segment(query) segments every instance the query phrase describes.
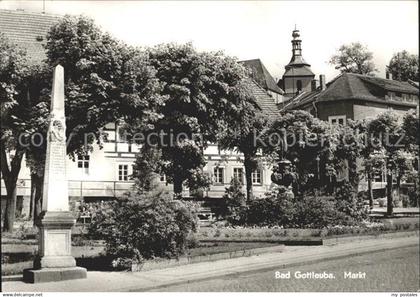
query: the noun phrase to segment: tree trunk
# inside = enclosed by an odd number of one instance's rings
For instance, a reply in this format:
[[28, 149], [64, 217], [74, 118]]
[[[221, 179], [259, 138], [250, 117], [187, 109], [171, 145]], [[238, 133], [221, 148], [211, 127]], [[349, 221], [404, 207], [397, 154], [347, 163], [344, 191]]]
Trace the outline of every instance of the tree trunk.
[[21, 167], [22, 160], [24, 155], [23, 149], [17, 149], [14, 155], [9, 164], [5, 147], [1, 145], [0, 153], [1, 159], [1, 170], [3, 179], [6, 187], [7, 193], [5, 212], [4, 218], [3, 231], [8, 232], [12, 232], [15, 219], [16, 211], [16, 206], [17, 184], [18, 177]]
[[392, 173], [387, 173], [387, 214], [388, 216], [392, 216], [393, 214], [393, 202], [392, 183]]
[[252, 178], [253, 166], [253, 162], [252, 157], [248, 154], [244, 154], [244, 161], [245, 173], [246, 185], [246, 189], [247, 203], [249, 203], [253, 198], [253, 191]]
[[372, 180], [372, 174], [368, 173], [367, 177], [368, 185], [368, 189], [369, 205], [370, 209], [373, 209], [373, 201], [374, 203], [373, 197]]
[[16, 207], [17, 185], [17, 179], [15, 182], [11, 181], [6, 183], [7, 196], [4, 221], [3, 230], [3, 231], [8, 232], [12, 232], [16, 213]]
[[35, 197], [36, 189], [35, 185], [34, 174], [31, 174], [31, 184], [30, 201], [29, 218], [29, 219], [33, 219], [34, 215], [35, 203]]
[[401, 182], [402, 177], [401, 174], [398, 174], [396, 178], [396, 187], [398, 200], [402, 199], [401, 198], [400, 192]]
[[358, 190], [359, 180], [359, 176], [357, 173], [357, 160], [352, 158], [351, 157], [348, 161], [349, 171], [349, 180], [356, 192], [357, 194]]
[[174, 176], [173, 181], [174, 193], [177, 198], [182, 198], [182, 196], [183, 184], [182, 186], [183, 181], [182, 179], [176, 176]]
[[38, 176], [40, 175], [35, 175], [34, 183], [35, 185], [34, 207], [34, 214], [33, 218], [34, 224], [35, 226], [37, 222], [42, 211], [42, 207], [43, 187], [43, 177]]

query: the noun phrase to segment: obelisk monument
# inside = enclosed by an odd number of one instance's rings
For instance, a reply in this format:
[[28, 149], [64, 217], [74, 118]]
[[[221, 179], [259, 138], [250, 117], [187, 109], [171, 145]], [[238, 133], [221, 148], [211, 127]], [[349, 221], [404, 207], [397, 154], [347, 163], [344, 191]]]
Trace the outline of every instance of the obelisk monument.
[[76, 261], [71, 255], [71, 229], [76, 221], [69, 210], [68, 183], [66, 177], [66, 160], [67, 158], [66, 147], [64, 93], [64, 70], [61, 65], [57, 65], [54, 70], [50, 117], [47, 138], [47, 148], [45, 166], [41, 220], [38, 225], [40, 231], [38, 255], [35, 260], [33, 269], [24, 270], [24, 281], [33, 283], [38, 282], [57, 281], [69, 279], [86, 278], [87, 274], [85, 268], [76, 267]]

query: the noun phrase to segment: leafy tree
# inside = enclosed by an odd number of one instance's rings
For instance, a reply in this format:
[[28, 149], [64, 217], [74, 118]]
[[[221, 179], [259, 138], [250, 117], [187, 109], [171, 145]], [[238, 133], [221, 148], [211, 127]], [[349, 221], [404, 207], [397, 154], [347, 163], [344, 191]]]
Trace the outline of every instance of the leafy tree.
[[365, 149], [365, 141], [366, 123], [362, 121], [360, 122], [349, 120], [345, 126], [332, 126], [331, 129], [334, 132], [330, 135], [334, 135], [333, 141], [334, 145], [333, 153], [336, 170], [340, 170], [347, 169], [349, 174], [349, 181], [353, 188], [354, 192], [358, 192], [359, 179], [359, 175], [357, 163], [358, 158], [360, 158]]
[[411, 159], [410, 153], [406, 149], [404, 143], [405, 133], [399, 120], [398, 115], [392, 112], [388, 112], [379, 115], [379, 116], [368, 123], [368, 141], [371, 151], [384, 154], [385, 158], [384, 162], [385, 162], [387, 169], [387, 214], [392, 216], [393, 210], [393, 180], [395, 176], [397, 180], [397, 188], [398, 190], [400, 178], [411, 169], [410, 162], [406, 162]]
[[[73, 158], [79, 154], [85, 154], [93, 149], [92, 143], [97, 142], [100, 146], [105, 136], [102, 132], [102, 128], [108, 123], [123, 118], [127, 121], [134, 121], [140, 126], [146, 126], [149, 121], [153, 121], [158, 116], [154, 111], [155, 107], [163, 102], [158, 94], [161, 86], [154, 76], [154, 70], [147, 65], [146, 58], [142, 53], [116, 40], [107, 33], [103, 33], [101, 29], [94, 24], [93, 20], [83, 16], [76, 17], [66, 16], [50, 29], [47, 38], [46, 50], [48, 66], [52, 67], [57, 64], [61, 64], [65, 70], [66, 119], [67, 135], [67, 153]], [[45, 154], [44, 150], [36, 155], [41, 156]], [[44, 160], [39, 160], [38, 165], [42, 164]]]
[[158, 110], [162, 117], [156, 121], [150, 133], [157, 133], [162, 136], [159, 140], [155, 140], [152, 144], [158, 146], [162, 151], [162, 158], [169, 164], [163, 168], [169, 181], [173, 182], [175, 195], [181, 195], [184, 181], [193, 187], [196, 181], [203, 186], [207, 183], [201, 169], [204, 165], [203, 151], [207, 143], [216, 141], [220, 125], [235, 108], [241, 87], [240, 83], [245, 74], [244, 69], [233, 59], [219, 52], [213, 53], [197, 52], [191, 44], [180, 45], [170, 44], [164, 44], [147, 50], [149, 64], [156, 70], [156, 77], [164, 85], [161, 93], [166, 99], [164, 103]]
[[330, 64], [335, 66], [335, 69], [339, 70], [343, 73], [354, 73], [368, 75], [373, 75], [373, 73], [377, 71], [373, 62], [372, 63], [373, 56], [372, 52], [367, 49], [367, 47], [358, 42], [357, 42], [345, 45], [342, 45], [338, 50], [336, 54], [332, 56], [329, 62]]
[[1, 171], [7, 193], [6, 206], [3, 224], [3, 231], [12, 231], [15, 217], [17, 185], [18, 176], [21, 168], [22, 160], [27, 150], [19, 136], [29, 133], [31, 129], [26, 123], [31, 116], [31, 103], [27, 92], [28, 88], [25, 80], [33, 73], [27, 63], [26, 53], [10, 42], [4, 35], [0, 34], [0, 69], [1, 135], [1, 145], [0, 149], [1, 159]]
[[[60, 63], [65, 67], [65, 99], [67, 136], [67, 152], [73, 158], [79, 154], [84, 154], [91, 150], [95, 141], [100, 145], [104, 137], [101, 129], [108, 123], [123, 118], [127, 121], [135, 122], [138, 127], [146, 127], [157, 118], [156, 107], [163, 103], [163, 98], [159, 95], [162, 85], [155, 77], [155, 71], [147, 62], [147, 57], [141, 52], [113, 39], [110, 35], [102, 32], [91, 19], [84, 17], [74, 17], [66, 16], [50, 29], [47, 39], [46, 49], [47, 57], [46, 66], [38, 65], [37, 70], [27, 71], [20, 70], [22, 55], [10, 54], [10, 46], [2, 46], [5, 50], [11, 65], [3, 68], [12, 80], [5, 76], [4, 81], [10, 85], [9, 97], [2, 97], [2, 106], [8, 107], [10, 116], [4, 118], [2, 110], [2, 120], [10, 120], [1, 136], [8, 141], [2, 141], [2, 157], [3, 175], [8, 177], [10, 171], [12, 176], [6, 178], [13, 194], [20, 168], [21, 160], [26, 151], [31, 171], [31, 175], [36, 205], [41, 205], [43, 173], [43, 166], [45, 155], [45, 142], [39, 146], [30, 146], [22, 149], [15, 144], [20, 134], [27, 138], [33, 137], [38, 132], [45, 141], [50, 103], [51, 75], [53, 67]], [[15, 158], [9, 171], [5, 170], [5, 150], [14, 151]], [[16, 79], [21, 72], [27, 73], [20, 80]], [[13, 216], [12, 211], [8, 211], [9, 222]], [[15, 104], [10, 98], [14, 95], [13, 99], [20, 104]], [[15, 86], [22, 87], [17, 90]], [[35, 213], [40, 213], [40, 208]]]
[[376, 152], [368, 150], [364, 150], [362, 154], [363, 159], [362, 164], [364, 168], [364, 172], [368, 183], [368, 191], [369, 205], [372, 210], [373, 206], [373, 192], [372, 183], [376, 175], [381, 175], [383, 169], [385, 165], [385, 151], [376, 151]]
[[243, 99], [239, 100], [235, 111], [229, 115], [229, 121], [222, 123], [218, 139], [219, 146], [223, 149], [237, 150], [244, 155], [244, 160], [247, 202], [250, 202], [253, 197], [252, 176], [252, 172], [257, 169], [258, 163], [257, 152], [262, 148], [263, 144], [256, 140], [257, 138], [262, 136], [269, 125], [270, 117], [261, 110], [257, 105], [250, 89], [250, 82], [244, 81], [243, 84], [243, 91], [238, 97]]
[[420, 143], [420, 121], [415, 111], [413, 111], [406, 114], [403, 119], [402, 127], [406, 136], [403, 139], [403, 143], [408, 151], [413, 152], [413, 153], [418, 155], [418, 151]]
[[387, 68], [387, 70], [391, 73], [394, 80], [406, 81], [410, 79], [411, 80], [418, 81], [419, 77], [419, 59], [418, 55], [411, 54], [405, 50], [401, 52], [395, 53], [391, 59]]
[[163, 170], [162, 169], [164, 165], [162, 161], [162, 154], [160, 150], [155, 148], [144, 145], [141, 147], [140, 152], [136, 155], [136, 159], [133, 168], [133, 175], [135, 182], [135, 187], [138, 193], [140, 194], [148, 192], [157, 188], [158, 184], [157, 182]]
[[[284, 114], [272, 124], [266, 135], [272, 138], [272, 144], [265, 149], [266, 153], [272, 154], [275, 163], [280, 159], [286, 159], [293, 163], [296, 169], [300, 190], [305, 190], [305, 188], [312, 188], [311, 177], [318, 177], [318, 182], [325, 171], [325, 167], [332, 157], [333, 147], [333, 143], [328, 124], [314, 117], [306, 111], [297, 110]], [[318, 168], [317, 158], [319, 158], [319, 173]], [[271, 141], [268, 138], [267, 142]]]

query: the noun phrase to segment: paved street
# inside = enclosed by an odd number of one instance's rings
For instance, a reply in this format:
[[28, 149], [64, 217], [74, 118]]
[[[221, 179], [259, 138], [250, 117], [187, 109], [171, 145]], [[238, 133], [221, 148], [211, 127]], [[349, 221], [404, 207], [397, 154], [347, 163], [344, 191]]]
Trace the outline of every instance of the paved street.
[[[275, 270], [271, 270], [260, 272], [244, 273], [206, 281], [197, 282], [164, 288], [159, 288], [159, 291], [281, 291], [285, 292], [296, 291], [419, 291], [419, 246], [412, 246], [403, 248], [350, 257], [346, 259], [331, 260], [313, 264], [294, 267], [290, 269], [279, 269], [278, 271], [282, 273], [286, 273], [290, 270], [291, 279], [275, 279]], [[295, 271], [308, 272], [321, 272], [333, 273], [336, 279], [298, 279], [294, 278]], [[366, 279], [344, 279], [344, 271], [359, 272], [366, 272]]]

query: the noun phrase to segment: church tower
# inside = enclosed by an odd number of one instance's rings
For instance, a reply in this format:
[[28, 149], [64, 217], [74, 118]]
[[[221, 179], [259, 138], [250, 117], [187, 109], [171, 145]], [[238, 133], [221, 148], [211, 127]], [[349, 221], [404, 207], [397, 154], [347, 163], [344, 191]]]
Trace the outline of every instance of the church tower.
[[292, 33], [292, 57], [288, 65], [285, 66], [285, 72], [283, 75], [282, 80], [280, 80], [278, 84], [285, 92], [284, 96], [288, 97], [292, 97], [304, 91], [311, 91], [311, 82], [315, 76], [309, 67], [312, 66], [304, 60], [302, 56], [302, 50], [301, 45], [300, 32], [295, 28]]

